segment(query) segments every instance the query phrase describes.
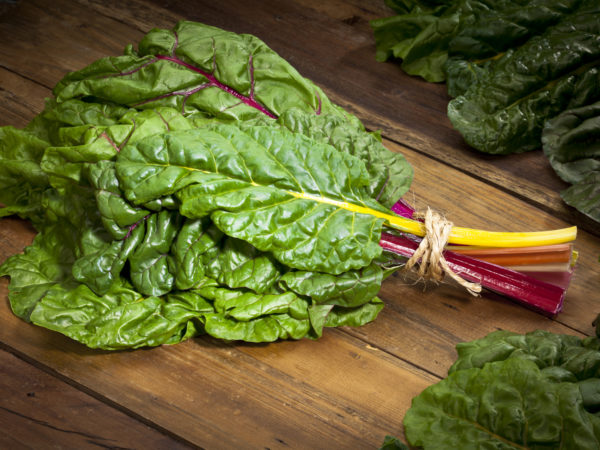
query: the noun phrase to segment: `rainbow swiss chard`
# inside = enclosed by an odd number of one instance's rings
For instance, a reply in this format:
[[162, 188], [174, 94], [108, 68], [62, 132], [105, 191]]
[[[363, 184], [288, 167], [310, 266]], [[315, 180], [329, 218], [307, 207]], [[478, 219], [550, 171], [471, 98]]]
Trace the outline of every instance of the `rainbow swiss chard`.
[[[65, 77], [54, 89], [55, 97], [23, 131], [8, 127], [0, 130], [0, 201], [6, 205], [3, 214], [19, 214], [32, 220], [39, 233], [23, 254], [12, 256], [0, 266], [0, 275], [10, 276], [9, 299], [14, 312], [24, 319], [65, 334], [92, 347], [111, 349], [175, 343], [204, 332], [222, 339], [260, 342], [286, 338], [319, 337], [326, 326], [360, 325], [374, 319], [384, 304], [376, 296], [381, 283], [395, 262], [380, 246], [382, 226], [423, 235], [424, 224], [399, 217], [389, 209], [409, 187], [413, 171], [402, 156], [384, 149], [377, 135], [366, 132], [360, 121], [329, 101], [325, 94], [255, 37], [230, 33], [197, 23], [181, 22], [172, 30], [153, 30], [142, 39], [137, 50], [129, 46], [123, 56], [105, 58]], [[453, 227], [451, 242], [468, 244], [474, 235], [509, 246], [521, 240], [520, 234], [490, 233]], [[573, 229], [527, 235], [535, 241], [572, 239]]]
[[202, 333], [229, 340], [270, 341], [282, 338], [318, 337], [326, 326], [360, 325], [373, 319], [384, 305], [376, 296], [385, 271], [376, 261], [381, 255], [379, 233], [383, 219], [336, 206], [331, 200], [355, 204], [384, 213], [409, 187], [413, 171], [401, 155], [385, 150], [377, 135], [366, 132], [359, 120], [330, 102], [325, 94], [255, 37], [230, 33], [198, 23], [181, 22], [172, 30], [151, 30], [135, 50], [130, 45], [123, 56], [105, 58], [62, 79], [43, 112], [24, 129], [0, 128], [0, 200], [5, 206], [0, 212], [30, 218], [39, 233], [23, 254], [11, 256], [0, 268], [0, 274], [10, 276], [9, 297], [14, 312], [23, 319], [57, 331], [93, 347], [112, 349], [174, 343]]

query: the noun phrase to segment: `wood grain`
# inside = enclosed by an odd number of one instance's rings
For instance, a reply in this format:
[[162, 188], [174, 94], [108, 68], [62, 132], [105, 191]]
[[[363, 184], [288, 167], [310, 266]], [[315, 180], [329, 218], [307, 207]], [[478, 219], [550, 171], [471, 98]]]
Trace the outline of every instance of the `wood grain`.
[[[320, 341], [282, 342], [261, 346], [227, 344], [207, 338], [198, 338], [175, 346], [128, 352], [100, 352], [87, 349], [61, 335], [26, 324], [6, 311], [7, 305], [2, 305], [0, 340], [16, 351], [47, 365], [61, 375], [136, 414], [143, 419], [201, 447], [216, 448], [252, 447], [285, 448], [323, 448], [333, 441], [343, 448], [374, 446], [389, 432], [401, 433], [401, 420], [412, 398], [435, 379], [412, 366], [341, 332], [332, 330]], [[0, 296], [5, 296], [6, 283], [1, 281]], [[403, 389], [397, 390], [398, 381], [402, 379]]]
[[97, 447], [114, 448], [117, 443], [120, 448], [177, 449], [190, 448], [190, 446], [172, 438], [108, 405], [5, 351], [0, 350], [0, 427], [3, 431], [0, 435], [0, 448], [47, 448], [50, 442], [64, 442], [68, 448], [86, 448]]
[[[446, 119], [446, 88], [404, 75], [396, 64], [374, 62], [374, 45], [368, 21], [391, 13], [383, 1], [317, 0], [194, 2], [179, 0], [53, 0], [22, 0], [0, 15], [0, 124], [22, 127], [43, 109], [44, 98], [64, 75], [102, 57], [119, 54], [127, 43], [135, 43], [152, 27], [171, 27], [180, 19], [196, 20], [241, 33], [254, 33], [325, 90], [334, 101], [359, 116], [370, 129], [382, 129], [386, 148], [403, 153], [415, 169], [415, 179], [407, 198], [419, 207], [430, 205], [461, 226], [518, 231], [560, 228], [572, 223], [583, 227], [576, 241], [581, 260], [566, 298], [564, 312], [551, 319], [494, 295], [474, 298], [453, 285], [424, 286], [398, 272], [384, 283], [380, 295], [386, 305], [377, 320], [361, 328], [326, 329], [323, 338], [261, 345], [225, 343], [203, 336], [178, 345], [137, 351], [105, 352], [91, 350], [56, 333], [23, 322], [10, 312], [6, 278], [0, 279], [0, 405], [23, 415], [0, 410], [1, 446], [9, 448], [51, 447], [84, 447], [89, 436], [98, 436], [97, 443], [115, 447], [174, 448], [187, 444], [206, 448], [377, 448], [387, 433], [402, 437], [402, 420], [413, 396], [445, 375], [456, 356], [455, 345], [501, 328], [525, 333], [538, 328], [581, 336], [593, 334], [592, 321], [599, 308], [600, 276], [600, 231], [563, 205], [556, 192], [564, 187], [539, 151], [499, 158], [483, 155], [468, 149]], [[0, 262], [24, 249], [36, 234], [28, 222], [12, 217], [0, 219]]]

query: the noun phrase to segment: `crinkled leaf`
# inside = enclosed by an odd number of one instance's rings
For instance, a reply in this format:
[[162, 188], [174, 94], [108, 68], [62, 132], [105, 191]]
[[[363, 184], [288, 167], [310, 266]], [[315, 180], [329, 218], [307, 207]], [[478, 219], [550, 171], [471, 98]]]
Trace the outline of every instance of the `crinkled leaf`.
[[461, 28], [461, 20], [468, 12], [464, 5], [469, 6], [469, 2], [457, 2], [453, 5], [430, 6], [423, 2], [415, 2], [411, 5], [406, 5], [399, 14], [388, 18], [374, 20], [369, 23], [373, 29], [377, 48], [376, 59], [381, 62], [393, 57], [402, 60], [402, 68], [411, 75], [419, 75], [429, 81], [436, 82], [443, 81], [445, 77], [443, 70], [443, 66], [448, 56], [447, 51], [449, 41]]
[[125, 200], [120, 189], [113, 161], [101, 161], [87, 166], [88, 170], [88, 178], [95, 190], [95, 200], [105, 229], [116, 239], [124, 239], [130, 232], [131, 227], [140, 221], [149, 214], [148, 210], [139, 207], [135, 207]]
[[212, 224], [208, 218], [201, 219], [186, 219], [180, 229], [176, 239], [172, 246], [171, 253], [173, 257], [171, 261], [173, 265], [172, 271], [175, 275], [175, 285], [177, 289], [183, 290], [192, 288], [204, 279], [205, 268], [204, 255], [208, 253], [210, 258], [215, 259], [219, 256], [216, 251], [223, 236], [222, 232]]
[[444, 67], [446, 74], [449, 96], [456, 97], [465, 93], [471, 85], [486, 77], [489, 70], [495, 63], [507, 50], [521, 46], [528, 40], [535, 36], [544, 34], [548, 28], [553, 27], [580, 6], [582, 0], [530, 0], [526, 1], [512, 1], [494, 2], [493, 9], [480, 11], [475, 20], [465, 26], [449, 43], [448, 50], [449, 58]]
[[72, 272], [74, 278], [78, 281], [85, 284], [98, 295], [102, 295], [106, 293], [114, 283], [118, 280], [127, 260], [132, 253], [141, 242], [143, 238], [144, 227], [136, 227], [126, 239], [107, 241], [103, 241], [91, 249], [86, 249], [86, 253], [80, 257], [73, 263]]
[[409, 450], [407, 446], [396, 438], [392, 436], [386, 436], [379, 450]]
[[379, 265], [372, 264], [363, 269], [346, 272], [336, 276], [324, 273], [301, 271], [289, 271], [281, 277], [279, 283], [297, 293], [301, 295], [311, 297], [315, 302], [348, 307], [354, 307], [362, 305], [375, 297], [379, 291], [383, 275], [383, 271]]
[[48, 142], [53, 145], [61, 144], [60, 130], [65, 127], [77, 127], [85, 125], [94, 125], [104, 127], [116, 124], [120, 118], [128, 112], [129, 108], [123, 107], [112, 103], [106, 104], [97, 103], [76, 99], [72, 99], [58, 104], [55, 99], [46, 99], [46, 104], [44, 110], [31, 121], [24, 129], [41, 139]]
[[242, 321], [248, 321], [265, 315], [286, 313], [297, 319], [306, 319], [308, 316], [307, 308], [309, 303], [290, 292], [286, 292], [279, 294], [258, 294], [248, 291], [228, 289], [217, 286], [207, 286], [196, 290], [206, 298], [214, 301], [214, 305], [215, 311], [224, 315]]
[[522, 335], [506, 331], [500, 331], [494, 332], [483, 338], [469, 342], [457, 344], [458, 358], [450, 369], [449, 373], [474, 367], [480, 368], [489, 362], [500, 361], [512, 358], [525, 359], [534, 362], [540, 369], [545, 370], [557, 367], [567, 371], [579, 380], [594, 377], [600, 377], [600, 351], [589, 342], [570, 335], [557, 334], [541, 330]]
[[556, 173], [565, 181], [572, 184], [580, 183], [589, 173], [600, 173], [600, 101], [583, 107], [567, 110], [547, 122], [544, 128], [542, 139], [544, 151]]
[[36, 307], [32, 314], [31, 319], [34, 323], [62, 333], [93, 348], [111, 349], [132, 348], [176, 343], [202, 332], [202, 328], [197, 321], [203, 314], [212, 310], [210, 304], [200, 297], [193, 293], [171, 295], [163, 298], [153, 297], [141, 297], [139, 293], [123, 282], [114, 284], [104, 296], [97, 296], [83, 284], [69, 291], [59, 287], [50, 291]]
[[[57, 132], [60, 145], [51, 146], [46, 148], [40, 165], [42, 171], [56, 179], [53, 184], [64, 183], [63, 178], [81, 184], [87, 184], [84, 172], [85, 167], [91, 164], [113, 159], [125, 144], [135, 142], [147, 136], [171, 130], [188, 129], [192, 127], [191, 123], [176, 111], [170, 108], [157, 108], [152, 110], [140, 111], [131, 110], [119, 118], [117, 123], [106, 126], [88, 124], [59, 128]], [[95, 103], [90, 106], [94, 109]]]
[[60, 224], [48, 228], [36, 236], [32, 244], [26, 248], [22, 254], [17, 254], [10, 257], [0, 266], [0, 276], [10, 276], [10, 281], [8, 296], [13, 312], [23, 319], [29, 321], [31, 312], [36, 305], [49, 289], [61, 283], [68, 282], [71, 277], [71, 268], [74, 258], [73, 249], [75, 245], [73, 241], [74, 230], [68, 225]]
[[182, 21], [172, 30], [154, 29], [143, 38], [136, 53], [131, 52], [122, 56], [104, 58], [79, 71], [68, 75], [53, 89], [58, 101], [88, 96], [138, 108], [153, 108], [157, 106], [169, 106], [186, 113], [198, 111], [224, 119], [245, 120], [268, 113], [277, 116], [290, 107], [301, 107], [308, 111], [327, 111], [335, 108], [316, 85], [299, 75], [294, 68], [256, 37], [248, 35], [240, 35], [202, 24]]
[[[562, 20], [535, 36], [519, 46], [472, 63], [461, 62], [462, 56], [458, 56], [456, 62], [459, 68], [450, 67], [448, 74], [453, 77], [448, 89], [451, 94], [463, 94], [449, 104], [448, 114], [453, 124], [463, 135], [469, 144], [480, 150], [492, 153], [511, 153], [539, 148], [539, 138], [545, 120], [568, 108], [583, 105], [598, 98], [598, 58], [600, 54], [600, 47], [593, 37], [599, 33], [597, 21], [593, 19], [598, 13], [597, 4], [591, 0], [564, 5], [553, 5], [562, 15]], [[453, 87], [456, 83], [462, 83], [467, 89]], [[488, 24], [482, 21], [481, 26], [487, 30]]]
[[118, 155], [116, 166], [122, 188], [130, 201], [139, 204], [161, 196], [176, 193], [180, 200], [182, 214], [192, 218], [210, 215], [214, 223], [228, 235], [247, 241], [262, 251], [269, 251], [281, 262], [292, 267], [338, 273], [364, 266], [381, 253], [378, 243], [382, 220], [372, 215], [358, 213], [344, 206], [348, 204], [386, 211], [370, 199], [362, 187], [369, 182], [364, 163], [357, 159], [338, 152], [332, 147], [316, 143], [303, 136], [270, 127], [256, 127], [244, 132], [233, 126], [217, 125], [209, 129], [190, 130], [151, 137], [125, 149]]
[[129, 275], [134, 286], [144, 295], [160, 295], [168, 293], [174, 285], [174, 276], [169, 267], [168, 255], [170, 248], [176, 237], [182, 217], [176, 212], [166, 210], [151, 215], [138, 226], [144, 228], [144, 236], [128, 258], [130, 270]]
[[573, 185], [560, 194], [566, 203], [576, 208], [596, 221], [600, 222], [600, 101], [583, 107], [568, 110], [563, 112], [546, 123], [542, 135], [543, 149], [556, 173], [564, 180]]
[[67, 222], [74, 226], [77, 234], [85, 229], [90, 228], [94, 230], [102, 228], [100, 219], [100, 215], [95, 204], [93, 190], [88, 187], [82, 186], [75, 184], [69, 183], [58, 188], [45, 190], [41, 203], [44, 210], [46, 224], [58, 222]]
[[334, 306], [328, 314], [325, 324], [326, 327], [350, 326], [355, 327], [361, 326], [374, 320], [385, 305], [379, 298], [375, 297], [369, 302], [357, 307], [350, 307]]
[[566, 203], [582, 212], [597, 222], [600, 222], [600, 172], [595, 172], [589, 174], [581, 181], [561, 192], [561, 196]]
[[357, 157], [365, 163], [370, 179], [367, 190], [370, 196], [387, 207], [390, 207], [407, 192], [412, 180], [412, 168], [401, 154], [392, 152], [385, 148], [375, 134], [365, 132], [363, 126], [357, 121], [351, 122], [333, 114], [322, 114], [318, 115], [302, 113], [299, 109], [290, 109], [279, 118], [278, 122], [295, 133], [301, 133], [317, 142], [329, 144], [341, 151]]
[[455, 371], [442, 381], [426, 389], [414, 399], [404, 421], [406, 436], [411, 445], [432, 449], [460, 448], [465, 449], [494, 448], [512, 449], [531, 448], [600, 448], [599, 419], [585, 410], [580, 389], [576, 383], [554, 383], [546, 378], [534, 362], [524, 359], [512, 358], [505, 361], [488, 363], [482, 367]]
[[210, 335], [217, 338], [233, 341], [239, 340], [249, 342], [273, 342], [279, 339], [299, 339], [305, 336], [310, 330], [310, 323], [308, 319], [295, 319], [286, 314], [275, 314], [258, 318], [248, 321], [237, 321], [233, 319], [216, 314], [209, 314], [205, 316], [205, 331]]
[[39, 164], [48, 143], [36, 137], [31, 133], [10, 127], [0, 127], [0, 207], [5, 206], [9, 208], [0, 208], [0, 216], [17, 213], [24, 217], [35, 217], [39, 216], [40, 201], [44, 190], [48, 185], [47, 175], [40, 169]]
[[588, 104], [600, 98], [600, 40], [592, 38], [600, 34], [600, 22], [596, 19], [600, 11], [600, 6], [595, 2], [587, 1], [575, 12], [541, 35], [533, 37], [520, 47], [508, 51], [490, 65], [484, 77], [472, 84], [464, 94], [451, 101], [448, 106], [448, 115], [453, 125], [463, 136], [468, 144], [484, 152], [502, 154], [532, 150], [540, 147], [540, 138], [545, 121], [564, 110]]
[[263, 293], [269, 290], [281, 276], [281, 266], [268, 254], [260, 251], [247, 242], [229, 237], [225, 237], [219, 244], [217, 256], [209, 255], [201, 260], [205, 263], [207, 276], [215, 279], [222, 284], [231, 288], [246, 288], [258, 293]]

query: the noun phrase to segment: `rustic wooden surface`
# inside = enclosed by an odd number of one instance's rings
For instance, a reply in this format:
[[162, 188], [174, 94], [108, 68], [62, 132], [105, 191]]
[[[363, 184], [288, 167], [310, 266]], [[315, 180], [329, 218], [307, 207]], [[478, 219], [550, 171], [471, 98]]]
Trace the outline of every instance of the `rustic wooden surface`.
[[[43, 108], [44, 98], [66, 72], [81, 68], [99, 57], [119, 54], [127, 43], [135, 43], [152, 27], [171, 27], [180, 19], [199, 21], [240, 33], [254, 33], [325, 90], [334, 101], [360, 117], [369, 129], [381, 129], [386, 147], [403, 153], [414, 166], [416, 177], [408, 198], [418, 205], [432, 205], [463, 226], [520, 231], [579, 225], [580, 263], [566, 298], [564, 311], [552, 320], [499, 297], [472, 298], [453, 286], [424, 287], [397, 275], [385, 282], [380, 295], [387, 305], [376, 321], [363, 327], [326, 330], [320, 341], [288, 341], [265, 345], [231, 344], [202, 336], [178, 345], [138, 351], [106, 352], [90, 350], [58, 334], [25, 323], [11, 313], [7, 298], [8, 279], [0, 280], [0, 446], [6, 448], [81, 448], [102, 446], [128, 448], [377, 448], [387, 433], [402, 437], [402, 420], [413, 396], [445, 375], [455, 356], [454, 346], [457, 342], [478, 338], [499, 328], [525, 333], [538, 328], [581, 336], [592, 334], [592, 320], [600, 310], [600, 229], [561, 203], [557, 191], [564, 187], [539, 151], [508, 157], [489, 157], [470, 150], [452, 128], [445, 114], [448, 98], [443, 87], [405, 76], [396, 64], [374, 62], [375, 49], [368, 20], [392, 14], [381, 1], [341, 0], [182, 1], [21, 0], [0, 3], [0, 125], [23, 126]], [[23, 220], [8, 218], [0, 220], [0, 262], [23, 249], [32, 239], [35, 231]]]

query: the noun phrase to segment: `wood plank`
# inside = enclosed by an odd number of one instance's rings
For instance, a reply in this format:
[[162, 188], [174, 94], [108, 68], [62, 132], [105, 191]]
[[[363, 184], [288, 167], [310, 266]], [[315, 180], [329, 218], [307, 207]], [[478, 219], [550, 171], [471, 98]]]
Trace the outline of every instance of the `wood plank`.
[[0, 67], [0, 126], [7, 125], [11, 125], [20, 128], [24, 127], [35, 115], [42, 111], [44, 104], [44, 99], [52, 94], [50, 90], [38, 84], [24, 78], [14, 73], [8, 71]]
[[[524, 333], [535, 328], [580, 335], [592, 334], [591, 320], [596, 313], [600, 276], [596, 255], [600, 254], [600, 239], [580, 232], [581, 263], [567, 297], [565, 309], [554, 321], [507, 301], [493, 298], [474, 299], [451, 285], [425, 290], [398, 275], [386, 281], [380, 294], [387, 306], [375, 322], [357, 329], [326, 330], [323, 339], [258, 345], [222, 343], [204, 336], [176, 346], [113, 353], [90, 350], [58, 334], [25, 323], [11, 314], [7, 300], [7, 279], [0, 280], [0, 345], [46, 368], [76, 386], [150, 424], [199, 446], [287, 448], [378, 447], [386, 434], [401, 435], [401, 422], [413, 396], [445, 374], [455, 357], [454, 344], [479, 337], [500, 327]], [[172, 1], [166, 10], [162, 3], [137, 0], [126, 2], [86, 0], [45, 2], [33, 0], [20, 3], [11, 15], [0, 17], [0, 75], [5, 91], [0, 94], [13, 104], [0, 106], [3, 123], [21, 126], [43, 106], [38, 97], [70, 70], [76, 69], [99, 57], [118, 54], [126, 43], [137, 41], [150, 26], [170, 26], [181, 16], [237, 31], [257, 34], [308, 76], [324, 87], [333, 99], [357, 114], [372, 128], [384, 128], [387, 147], [404, 153], [417, 171], [411, 194], [419, 206], [432, 205], [460, 225], [514, 230], [565, 227], [565, 222], [512, 196], [547, 196], [549, 169], [534, 152], [519, 158], [522, 168], [502, 167], [501, 159], [471, 155], [450, 128], [444, 113], [447, 100], [443, 86], [427, 84], [401, 74], [395, 65], [371, 63], [374, 51], [366, 19], [381, 14], [383, 2], [294, 0], [287, 2], [200, 2], [192, 9], [183, 8], [188, 2]], [[27, 223], [15, 218], [0, 219], [0, 262], [28, 244], [35, 233]], [[534, 201], [554, 211], [554, 193], [545, 199]], [[18, 435], [0, 443], [13, 449], [22, 443]], [[531, 172], [544, 174], [540, 180], [529, 180]], [[56, 415], [67, 414], [57, 403]]]
[[[325, 448], [332, 442], [344, 448], [377, 447], [388, 433], [400, 433], [402, 419], [411, 399], [435, 379], [409, 365], [333, 329], [318, 341], [281, 342], [267, 345], [233, 345], [206, 338], [197, 338], [178, 345], [130, 352], [102, 352], [90, 350], [56, 333], [26, 324], [8, 312], [6, 302], [1, 302], [0, 341], [68, 378], [143, 418], [199, 446], [213, 448], [265, 447], [272, 448]], [[0, 297], [5, 297], [6, 281], [0, 281]], [[402, 389], [397, 389], [401, 379]]]
[[114, 448], [144, 448], [153, 449], [164, 448], [177, 449], [190, 448], [190, 446], [172, 438], [77, 389], [7, 352], [0, 350], [0, 427], [0, 448], [47, 448], [50, 442], [56, 447], [75, 448], [107, 447]]
[[36, 82], [50, 89], [68, 72], [81, 69], [97, 59], [121, 54], [125, 44], [137, 41], [142, 37], [143, 33], [119, 21], [96, 14], [73, 1], [63, 0], [48, 2], [34, 0], [20, 3], [8, 13], [0, 17], [0, 57], [1, 65], [4, 69]]

